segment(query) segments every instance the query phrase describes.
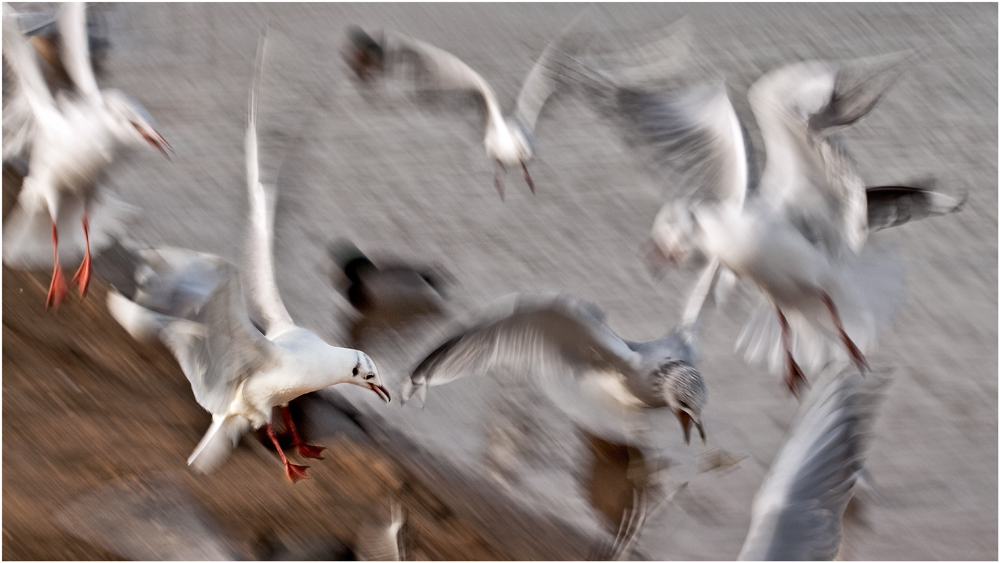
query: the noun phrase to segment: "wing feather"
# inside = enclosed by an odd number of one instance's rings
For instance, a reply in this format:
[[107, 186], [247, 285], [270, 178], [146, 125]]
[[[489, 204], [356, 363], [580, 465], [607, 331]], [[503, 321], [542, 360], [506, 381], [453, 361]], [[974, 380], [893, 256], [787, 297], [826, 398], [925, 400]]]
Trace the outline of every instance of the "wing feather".
[[34, 137], [37, 119], [46, 112], [55, 110], [55, 102], [44, 80], [35, 51], [29, 44], [18, 23], [18, 14], [9, 4], [3, 3], [3, 56], [17, 85], [10, 92], [4, 91], [3, 116], [3, 160], [23, 155], [30, 148]]
[[964, 198], [960, 200], [948, 195], [919, 187], [893, 186], [870, 187], [866, 190], [869, 233], [900, 225], [908, 222], [958, 211], [964, 203]]
[[86, 4], [82, 2], [67, 2], [62, 7], [58, 23], [61, 37], [63, 66], [79, 92], [83, 97], [95, 103], [100, 101], [102, 97], [98, 87], [91, 63], [87, 31], [86, 10]]
[[857, 371], [849, 370], [837, 374], [826, 386], [814, 388], [800, 409], [799, 414], [755, 497], [752, 510], [751, 527], [739, 556], [740, 560], [832, 560], [838, 553], [842, 534], [842, 518], [864, 460], [865, 436], [875, 410], [879, 390], [886, 380], [876, 374], [865, 381]]
[[543, 377], [581, 376], [599, 369], [612, 369], [625, 374], [634, 373], [639, 369], [640, 357], [603, 322], [600, 314], [593, 306], [564, 294], [516, 294], [503, 299], [486, 316], [488, 320], [451, 338], [425, 358], [412, 373], [411, 380], [414, 385], [441, 385], [470, 374], [483, 373], [504, 366], [518, 376], [536, 375]]
[[265, 328], [265, 334], [278, 333], [295, 325], [282, 300], [276, 284], [273, 256], [273, 242], [274, 212], [277, 194], [275, 186], [261, 184], [258, 160], [258, 146], [256, 125], [257, 113], [257, 101], [266, 43], [266, 30], [263, 30], [258, 44], [253, 81], [249, 93], [247, 126], [245, 138], [246, 161], [250, 216], [250, 228], [247, 237], [247, 276], [248, 290], [255, 316], [259, 317]]

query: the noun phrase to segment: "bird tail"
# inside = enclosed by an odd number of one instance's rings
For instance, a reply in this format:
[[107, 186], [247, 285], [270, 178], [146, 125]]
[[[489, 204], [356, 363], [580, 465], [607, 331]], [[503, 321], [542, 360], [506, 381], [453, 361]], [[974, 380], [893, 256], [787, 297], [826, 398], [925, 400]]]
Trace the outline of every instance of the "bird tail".
[[[902, 304], [905, 297], [905, 269], [898, 252], [895, 248], [870, 245], [858, 256], [851, 256], [846, 259], [836, 287], [838, 291], [831, 291], [830, 296], [836, 306], [846, 333], [863, 354], [874, 348], [878, 335]], [[783, 310], [790, 326], [792, 352], [796, 361], [806, 374], [817, 373], [832, 362], [849, 361], [850, 357], [833, 326], [831, 314], [818, 299], [813, 306], [800, 310]], [[773, 305], [763, 300], [744, 327], [737, 341], [736, 348], [744, 350], [747, 363], [766, 364], [773, 373], [783, 373], [785, 358], [780, 326]]]
[[[2, 248], [3, 263], [11, 267], [27, 269], [52, 267], [51, 219], [45, 205], [33, 206], [25, 205], [22, 197], [4, 220]], [[137, 213], [138, 209], [123, 202], [109, 194], [100, 192], [88, 207], [89, 241], [92, 255], [97, 255], [105, 248], [112, 245]], [[57, 222], [59, 258], [62, 265], [75, 264], [82, 260], [86, 246], [81, 220], [84, 212], [82, 198], [68, 198], [64, 202]]]
[[205, 473], [211, 472], [226, 460], [241, 438], [250, 428], [250, 421], [240, 416], [213, 414], [213, 420], [212, 424], [194, 451], [186, 462], [200, 472]]

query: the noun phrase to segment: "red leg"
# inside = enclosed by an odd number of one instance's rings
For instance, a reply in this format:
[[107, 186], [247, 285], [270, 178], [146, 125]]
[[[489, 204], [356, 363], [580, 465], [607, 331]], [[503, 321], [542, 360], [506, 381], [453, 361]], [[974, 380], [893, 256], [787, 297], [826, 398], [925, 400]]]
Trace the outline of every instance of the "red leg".
[[82, 223], [86, 247], [85, 255], [83, 261], [71, 281], [74, 285], [78, 285], [81, 298], [85, 297], [88, 289], [91, 269], [91, 257], [89, 245], [89, 223], [87, 214], [84, 212]]
[[303, 457], [317, 459], [322, 459], [321, 452], [326, 448], [318, 446], [307, 444], [301, 438], [297, 430], [287, 405], [280, 407], [286, 429], [291, 433], [294, 446]]
[[504, 201], [505, 195], [505, 190], [503, 180], [501, 176], [501, 171], [506, 175], [506, 170], [503, 165], [500, 161], [496, 161], [495, 170], [495, 176], [494, 180], [496, 189], [502, 201]]
[[786, 367], [785, 382], [790, 390], [795, 396], [799, 396], [799, 383], [808, 384], [804, 375], [794, 358], [791, 350], [790, 333], [790, 328], [786, 318], [780, 309], [776, 307], [777, 312], [781, 326], [782, 334], [782, 344], [786, 353]]
[[535, 194], [535, 186], [532, 179], [524, 162], [522, 160], [521, 165], [524, 172], [525, 179], [532, 193]]
[[267, 424], [267, 432], [275, 447], [285, 467], [286, 474], [291, 481], [294, 482], [306, 476], [307, 466], [296, 465], [289, 462], [283, 452], [271, 425], [272, 424]]
[[855, 364], [861, 372], [870, 371], [869, 365], [865, 357], [845, 332], [838, 312], [835, 305], [829, 295], [821, 291], [821, 296], [832, 316], [837, 330], [843, 343], [850, 354]]
[[54, 257], [54, 269], [52, 278], [48, 292], [46, 303], [46, 308], [51, 308], [56, 311], [59, 305], [67, 292], [68, 288], [61, 269], [58, 256], [58, 241], [56, 223], [52, 221], [52, 238]]

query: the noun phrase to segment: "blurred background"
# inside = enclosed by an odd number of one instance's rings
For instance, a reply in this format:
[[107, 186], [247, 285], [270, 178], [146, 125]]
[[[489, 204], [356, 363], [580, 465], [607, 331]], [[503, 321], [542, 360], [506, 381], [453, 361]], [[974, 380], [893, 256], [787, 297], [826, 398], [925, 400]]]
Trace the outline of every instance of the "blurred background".
[[[512, 107], [523, 79], [545, 46], [585, 6], [570, 4], [101, 4], [109, 42], [99, 84], [128, 92], [145, 106], [177, 153], [170, 163], [149, 151], [128, 155], [109, 172], [104, 185], [141, 211], [125, 238], [132, 246], [181, 246], [239, 261], [247, 211], [243, 143], [247, 94], [260, 27], [271, 23], [259, 112], [263, 178], [279, 182], [275, 250], [278, 287], [293, 318], [331, 343], [347, 345], [358, 314], [345, 297], [327, 246], [347, 238], [374, 261], [402, 261], [439, 268], [448, 277], [447, 310], [397, 330], [373, 330], [361, 337], [395, 399], [409, 371], [462, 319], [496, 297], [513, 292], [560, 289], [600, 306], [622, 338], [645, 342], [673, 328], [698, 270], [680, 267], [657, 277], [648, 273], [640, 247], [672, 186], [650, 171], [611, 124], [574, 96], [559, 96], [541, 113], [532, 197], [518, 171], [510, 170], [505, 203], [493, 188], [493, 164], [483, 154], [481, 118], [475, 105], [456, 100], [424, 104], [404, 79], [361, 86], [339, 55], [348, 25], [399, 30], [455, 54], [491, 83], [505, 109]], [[403, 499], [407, 557], [442, 559], [577, 559], [587, 557], [593, 538], [614, 535], [588, 492], [588, 440], [532, 391], [495, 377], [469, 378], [430, 390], [426, 407], [380, 403], [359, 388], [325, 392], [342, 407], [316, 431], [328, 459], [311, 463], [310, 480], [286, 483], [275, 460], [249, 437], [220, 471], [203, 477], [187, 470], [185, 460], [210, 422], [166, 348], [136, 344], [106, 314], [104, 286], [96, 285], [83, 304], [71, 296], [54, 316], [42, 308], [48, 273], [28, 274], [3, 268], [3, 555], [5, 559], [110, 559], [142, 556], [107, 538], [124, 524], [93, 522], [86, 495], [116, 482], [132, 491], [183, 490], [200, 516], [177, 515], [225, 557], [333, 557], [338, 545], [351, 546], [366, 523], [389, 515], [391, 499]], [[874, 112], [846, 132], [848, 146], [868, 186], [911, 183], [933, 176], [939, 191], [969, 198], [961, 213], [911, 224], [874, 235], [903, 253], [908, 270], [906, 302], [869, 360], [895, 375], [874, 426], [867, 466], [875, 492], [846, 526], [843, 559], [997, 559], [997, 6], [993, 4], [696, 5], [614, 4], [615, 33], [628, 37], [690, 16], [697, 32], [692, 54], [707, 76], [722, 76], [757, 148], [758, 166], [766, 156], [744, 94], [753, 81], [775, 67], [807, 58], [844, 59], [922, 48]], [[748, 530], [752, 499], [798, 405], [776, 377], [732, 351], [739, 331], [760, 298], [755, 288], [743, 285], [704, 326], [701, 369], [710, 393], [703, 417], [709, 444], [683, 445], [674, 422], [650, 433], [671, 485], [688, 487], [647, 521], [632, 556], [653, 559], [732, 559]], [[17, 177], [4, 172], [4, 212], [18, 189]]]

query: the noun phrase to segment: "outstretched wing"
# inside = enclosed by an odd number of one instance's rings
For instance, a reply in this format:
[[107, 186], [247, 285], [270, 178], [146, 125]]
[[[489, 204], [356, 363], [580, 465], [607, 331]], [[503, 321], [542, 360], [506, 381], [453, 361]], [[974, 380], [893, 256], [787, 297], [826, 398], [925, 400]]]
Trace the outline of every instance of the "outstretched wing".
[[893, 186], [868, 187], [866, 191], [869, 233], [896, 226], [912, 221], [934, 216], [942, 215], [958, 211], [964, 203], [965, 199], [960, 200], [948, 195], [919, 187]]
[[249, 374], [266, 367], [275, 357], [275, 347], [251, 324], [246, 308], [237, 267], [215, 256], [178, 248], [161, 248], [137, 252], [138, 264], [135, 270], [135, 294], [130, 300], [115, 292], [109, 294], [109, 309], [114, 317], [135, 336], [157, 334], [171, 350], [191, 384], [196, 398], [203, 407], [215, 414], [227, 413], [237, 385]]
[[755, 497], [750, 529], [739, 556], [740, 560], [833, 560], [839, 549], [842, 532], [841, 520], [864, 460], [865, 435], [874, 413], [878, 396], [877, 389], [886, 381], [874, 373], [866, 381], [855, 369], [839, 373], [826, 386], [814, 388], [800, 409], [800, 413]]
[[3, 55], [16, 85], [8, 93], [6, 77], [3, 104], [3, 156], [5, 160], [18, 156], [30, 149], [33, 140], [36, 121], [40, 113], [54, 109], [54, 100], [44, 80], [35, 51], [29, 44], [18, 22], [18, 15], [9, 4], [3, 3], [3, 32], [2, 37]]
[[87, 31], [86, 10], [86, 4], [82, 2], [67, 2], [62, 6], [59, 21], [59, 27], [61, 38], [63, 66], [76, 87], [81, 96], [95, 103], [100, 101], [101, 97], [91, 63]]
[[833, 131], [853, 124], [872, 109], [898, 73], [898, 64], [909, 53], [836, 64], [820, 61], [810, 61], [789, 65], [767, 73], [750, 88], [748, 96], [764, 140], [767, 162], [760, 186], [760, 194], [784, 210], [806, 235], [835, 256], [846, 246], [856, 253], [864, 246], [868, 232], [865, 188], [848, 153], [839, 138], [830, 135]]
[[470, 374], [482, 373], [504, 366], [519, 376], [536, 375], [545, 379], [577, 376], [608, 368], [628, 375], [639, 370], [640, 357], [607, 326], [594, 306], [565, 294], [554, 294], [515, 294], [499, 300], [485, 316], [486, 320], [473, 328], [460, 332], [431, 353], [417, 366], [411, 377], [412, 385], [419, 387], [441, 385]]
[[261, 184], [260, 179], [256, 124], [259, 87], [266, 44], [266, 30], [263, 30], [259, 40], [255, 63], [254, 75], [249, 95], [247, 127], [245, 137], [245, 144], [250, 216], [250, 227], [247, 236], [246, 267], [248, 290], [254, 314], [263, 323], [266, 335], [277, 333], [295, 325], [284, 304], [277, 287], [273, 259], [273, 241], [274, 213], [277, 195], [276, 186]]

